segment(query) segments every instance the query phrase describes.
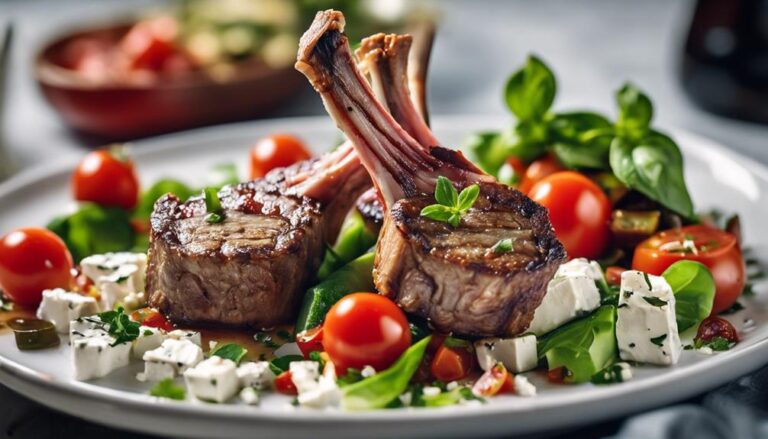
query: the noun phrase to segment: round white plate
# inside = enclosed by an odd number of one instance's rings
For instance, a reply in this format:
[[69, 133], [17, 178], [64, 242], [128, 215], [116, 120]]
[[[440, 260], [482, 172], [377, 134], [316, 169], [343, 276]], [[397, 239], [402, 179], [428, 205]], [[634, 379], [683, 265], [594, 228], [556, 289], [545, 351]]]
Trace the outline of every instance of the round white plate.
[[[483, 406], [460, 406], [437, 409], [401, 409], [359, 413], [304, 410], [290, 406], [288, 397], [267, 394], [259, 407], [230, 404], [215, 405], [193, 401], [176, 402], [147, 396], [148, 384], [139, 383], [133, 378], [141, 366], [140, 361], [107, 377], [87, 383], [72, 380], [68, 346], [36, 352], [19, 352], [8, 332], [0, 336], [0, 382], [31, 398], [58, 410], [96, 422], [132, 430], [189, 437], [274, 437], [331, 436], [338, 438], [382, 436], [435, 437], [527, 433], [571, 427], [662, 405], [703, 392], [756, 369], [768, 362], [768, 314], [762, 293], [744, 300], [746, 309], [728, 317], [742, 332], [743, 341], [730, 351], [709, 356], [686, 350], [680, 363], [671, 368], [635, 367], [635, 378], [631, 382], [605, 386], [550, 386], [536, 373], [528, 374], [539, 390], [538, 397], [526, 398], [511, 396], [493, 398]], [[244, 177], [248, 161], [247, 149], [258, 137], [277, 132], [297, 133], [318, 152], [337, 143], [341, 137], [327, 117], [244, 123], [205, 129], [136, 142], [133, 154], [145, 184], [164, 176], [175, 177], [199, 185], [212, 164], [236, 161]], [[768, 235], [761, 230], [768, 213], [768, 169], [707, 140], [685, 133], [674, 133], [686, 156], [686, 177], [698, 210], [716, 207], [741, 214], [747, 246], [764, 259], [768, 253]], [[0, 234], [20, 225], [44, 225], [50, 218], [71, 208], [69, 178], [73, 163], [27, 171], [0, 186]], [[509, 121], [467, 117], [436, 118], [435, 131], [446, 145], [457, 145], [470, 132], [504, 126]]]

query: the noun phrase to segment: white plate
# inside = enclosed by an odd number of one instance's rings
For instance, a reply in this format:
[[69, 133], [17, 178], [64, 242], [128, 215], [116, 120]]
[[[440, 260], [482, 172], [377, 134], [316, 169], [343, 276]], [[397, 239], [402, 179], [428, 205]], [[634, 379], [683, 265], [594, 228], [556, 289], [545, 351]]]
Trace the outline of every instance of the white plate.
[[[634, 381], [609, 386], [549, 386], [538, 374], [530, 374], [540, 393], [534, 398], [498, 397], [481, 407], [463, 406], [434, 409], [402, 409], [360, 413], [325, 412], [297, 409], [289, 405], [287, 396], [268, 395], [259, 407], [159, 400], [145, 395], [149, 386], [133, 379], [141, 364], [136, 363], [105, 378], [87, 383], [72, 380], [67, 346], [40, 352], [18, 352], [10, 334], [0, 335], [0, 382], [52, 408], [93, 421], [132, 430], [190, 437], [291, 437], [332, 435], [337, 438], [383, 436], [432, 436], [436, 437], [539, 432], [584, 424], [676, 401], [717, 386], [760, 367], [768, 361], [768, 315], [763, 294], [745, 301], [747, 309], [728, 317], [740, 330], [748, 318], [755, 322], [754, 329], [743, 333], [743, 341], [729, 352], [709, 356], [686, 350], [679, 365], [669, 368], [636, 367]], [[198, 184], [212, 164], [236, 161], [243, 176], [247, 167], [247, 148], [259, 137], [276, 132], [297, 133], [319, 151], [336, 143], [341, 138], [327, 117], [278, 120], [218, 127], [136, 142], [134, 156], [145, 184], [165, 175]], [[768, 235], [761, 230], [768, 213], [768, 170], [707, 140], [685, 133], [674, 133], [685, 153], [687, 179], [698, 209], [717, 207], [741, 214], [748, 245], [765, 259], [768, 249]], [[52, 169], [40, 168], [25, 173], [0, 186], [0, 233], [23, 225], [42, 225], [53, 216], [70, 208], [69, 178], [73, 163]], [[435, 130], [446, 145], [456, 145], [471, 131], [501, 127], [508, 121], [460, 117], [436, 119]]]

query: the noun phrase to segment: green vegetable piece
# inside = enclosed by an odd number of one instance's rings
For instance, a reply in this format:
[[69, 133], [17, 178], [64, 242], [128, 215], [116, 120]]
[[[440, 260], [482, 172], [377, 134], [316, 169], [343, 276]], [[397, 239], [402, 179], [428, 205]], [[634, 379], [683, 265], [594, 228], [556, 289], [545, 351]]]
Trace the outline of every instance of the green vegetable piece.
[[186, 392], [184, 387], [176, 385], [172, 378], [167, 378], [158, 382], [149, 392], [151, 396], [161, 397], [176, 400], [184, 400], [186, 397]]
[[215, 224], [220, 223], [224, 220], [224, 217], [218, 213], [214, 212], [208, 212], [205, 217], [205, 221], [211, 224]]
[[530, 55], [524, 67], [516, 72], [508, 79], [505, 89], [505, 100], [512, 113], [521, 121], [540, 119], [547, 113], [554, 101], [557, 87], [555, 77], [551, 70], [536, 56]]
[[626, 83], [623, 87], [616, 92], [616, 98], [619, 108], [619, 116], [616, 123], [618, 131], [625, 137], [637, 139], [643, 137], [648, 130], [653, 116], [653, 107], [649, 98], [641, 90], [631, 83]]
[[217, 345], [210, 355], [213, 356], [217, 356], [222, 358], [231, 360], [237, 364], [239, 364], [244, 356], [247, 354], [248, 350], [240, 345], [233, 343], [223, 344]]
[[499, 134], [495, 132], [483, 132], [473, 134], [463, 142], [462, 150], [472, 162], [476, 164], [485, 171], [493, 175], [497, 175], [498, 171], [507, 159], [509, 155], [509, 149], [504, 143], [499, 141]]
[[297, 333], [316, 327], [323, 323], [325, 316], [332, 306], [343, 297], [353, 292], [374, 290], [372, 275], [375, 253], [367, 253], [344, 266], [331, 274], [323, 281], [306, 292], [296, 325]]
[[507, 238], [505, 239], [501, 239], [494, 244], [490, 249], [496, 254], [502, 254], [511, 252], [514, 248], [514, 238]]
[[602, 370], [614, 362], [617, 357], [617, 348], [615, 335], [616, 307], [609, 305], [604, 305], [587, 317], [570, 323], [557, 329], [543, 338], [538, 345], [538, 358], [546, 357], [549, 369], [564, 367], [569, 371], [570, 375], [566, 377], [566, 382], [580, 383], [589, 381], [597, 372]]
[[698, 324], [711, 314], [716, 288], [713, 277], [707, 267], [698, 262], [687, 260], [681, 260], [669, 266], [662, 275], [671, 287], [675, 297], [675, 308], [678, 330], [681, 332]]
[[118, 208], [107, 208], [86, 202], [77, 212], [69, 216], [56, 218], [48, 224], [48, 228], [59, 236], [66, 244], [76, 262], [90, 255], [103, 253], [125, 251], [129, 250], [134, 246], [135, 234], [130, 224], [130, 216], [125, 210]]
[[620, 383], [625, 381], [622, 375], [623, 370], [620, 364], [613, 364], [600, 371], [592, 377], [591, 382], [595, 384], [605, 384]]
[[288, 355], [280, 357], [274, 359], [269, 363], [269, 367], [275, 375], [279, 375], [284, 372], [289, 370], [289, 366], [291, 362], [298, 361], [303, 361], [304, 357], [300, 355]]
[[150, 187], [147, 191], [143, 192], [139, 200], [139, 204], [133, 214], [134, 218], [143, 219], [148, 219], [153, 211], [154, 205], [157, 200], [164, 195], [170, 193], [175, 194], [180, 200], [185, 201], [194, 194], [193, 190], [183, 183], [179, 181], [171, 179], [162, 179]]
[[341, 405], [344, 410], [371, 410], [385, 407], [407, 389], [409, 381], [418, 368], [431, 337], [431, 336], [425, 338], [408, 348], [396, 362], [389, 368], [363, 380], [347, 386], [342, 389], [343, 394]]
[[218, 196], [218, 189], [214, 188], [204, 188], [204, 194], [206, 207], [206, 211], [210, 213], [220, 213], [222, 210], [222, 206]]
[[699, 339], [694, 340], [694, 346], [696, 349], [700, 349], [704, 347], [708, 347], [714, 351], [725, 351], [730, 350], [735, 343], [727, 339], [718, 336], [706, 341]]
[[140, 333], [140, 324], [130, 319], [128, 315], [124, 311], [124, 307], [119, 307], [115, 310], [108, 311], [98, 314], [99, 318], [104, 324], [108, 334], [116, 339], [110, 346], [116, 346], [123, 343], [127, 343], [136, 339]]
[[333, 247], [327, 250], [324, 257], [323, 262], [318, 272], [317, 278], [321, 281], [325, 279], [332, 273], [346, 264], [368, 252], [376, 243], [378, 236], [374, 231], [370, 230], [361, 214], [355, 210], [345, 221], [342, 227], [337, 240]]

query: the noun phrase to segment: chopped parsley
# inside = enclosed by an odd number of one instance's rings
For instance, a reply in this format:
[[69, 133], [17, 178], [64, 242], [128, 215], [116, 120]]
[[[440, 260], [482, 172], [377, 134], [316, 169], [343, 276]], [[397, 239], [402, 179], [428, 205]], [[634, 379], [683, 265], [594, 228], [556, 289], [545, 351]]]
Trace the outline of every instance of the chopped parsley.
[[514, 238], [508, 238], [500, 240], [491, 247], [491, 251], [496, 254], [502, 254], [512, 252], [514, 249]]
[[279, 357], [272, 360], [269, 364], [269, 368], [275, 375], [279, 375], [284, 372], [289, 370], [289, 366], [291, 362], [298, 361], [303, 361], [304, 357], [300, 355], [287, 355], [285, 356]]
[[461, 221], [461, 217], [471, 208], [479, 196], [480, 190], [478, 185], [474, 184], [465, 188], [459, 194], [452, 182], [445, 177], [439, 176], [437, 180], [434, 197], [438, 204], [428, 205], [422, 209], [420, 215], [434, 220], [447, 223], [454, 227], [458, 227]]
[[158, 382], [149, 392], [151, 396], [161, 397], [176, 400], [184, 400], [186, 396], [186, 392], [184, 387], [176, 385], [172, 378], [167, 378]]
[[649, 339], [655, 345], [661, 347], [666, 339], [667, 338], [667, 334], [663, 334], [660, 336]]
[[124, 313], [123, 307], [118, 307], [116, 310], [103, 312], [98, 315], [103, 327], [115, 340], [110, 346], [115, 346], [135, 340], [140, 335], [140, 324], [131, 320], [128, 315]]
[[228, 359], [238, 364], [239, 364], [243, 357], [247, 354], [248, 350], [240, 345], [233, 343], [229, 343], [225, 344], [219, 344], [211, 351], [211, 356], [216, 356], [221, 358]]
[[656, 297], [650, 296], [643, 296], [643, 299], [648, 303], [653, 306], [657, 307], [661, 307], [667, 305], [667, 301], [664, 301]]
[[714, 351], [725, 351], [730, 350], [735, 343], [725, 338], [718, 336], [706, 341], [699, 339], [694, 340], [694, 348], [699, 349], [706, 347], [710, 348]]
[[643, 275], [645, 281], [649, 289], [649, 291], [652, 291], [653, 289], [652, 284], [650, 278], [648, 274], [644, 272]]

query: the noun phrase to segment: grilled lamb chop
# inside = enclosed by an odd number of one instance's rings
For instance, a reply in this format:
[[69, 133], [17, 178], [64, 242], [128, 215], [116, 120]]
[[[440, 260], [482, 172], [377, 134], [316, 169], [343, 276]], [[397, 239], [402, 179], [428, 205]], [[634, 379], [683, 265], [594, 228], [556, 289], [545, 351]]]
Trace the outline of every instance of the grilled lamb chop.
[[[425, 149], [397, 123], [376, 98], [354, 63], [343, 29], [344, 19], [341, 13], [329, 10], [318, 13], [310, 28], [301, 39], [296, 66], [309, 80], [322, 97], [328, 112], [353, 143], [362, 162], [382, 196], [387, 211], [377, 247], [374, 280], [379, 293], [392, 298], [407, 312], [426, 317], [439, 330], [477, 336], [515, 335], [524, 332], [546, 291], [546, 285], [565, 256], [564, 248], [555, 236], [545, 209], [517, 191], [499, 183], [467, 161], [460, 153], [437, 146]], [[476, 183], [481, 188], [478, 199], [457, 228], [420, 216], [421, 209], [433, 203], [435, 182], [439, 176], [447, 177], [460, 189]], [[500, 239], [513, 239], [512, 251], [498, 254], [491, 249]]]
[[219, 192], [224, 215], [223, 222], [211, 224], [206, 221], [206, 204], [201, 196], [183, 203], [171, 193], [157, 201], [151, 219], [150, 248], [146, 291], [151, 305], [159, 309], [174, 322], [198, 325], [268, 327], [288, 321], [294, 314], [304, 288], [321, 262], [325, 241], [333, 242], [343, 220], [359, 195], [370, 186], [370, 179], [361, 166], [353, 149], [348, 147], [322, 157], [271, 172], [263, 179], [226, 187]]

